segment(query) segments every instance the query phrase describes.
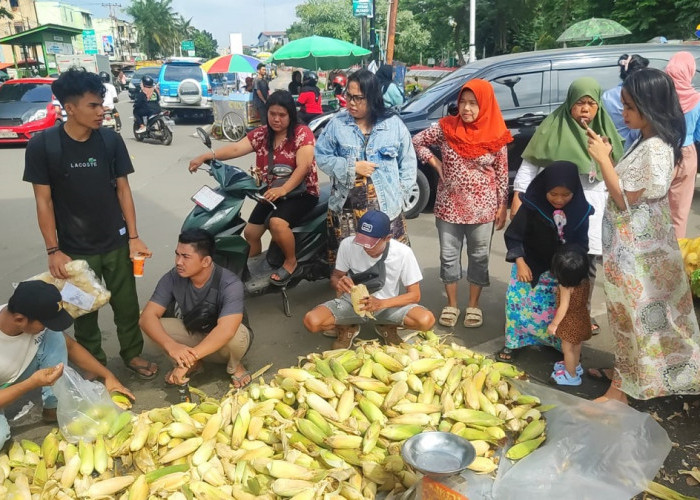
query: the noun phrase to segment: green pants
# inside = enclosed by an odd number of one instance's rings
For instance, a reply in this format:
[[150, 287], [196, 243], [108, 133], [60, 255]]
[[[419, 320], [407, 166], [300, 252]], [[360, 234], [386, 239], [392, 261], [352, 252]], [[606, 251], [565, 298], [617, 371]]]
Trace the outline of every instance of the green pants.
[[[99, 279], [103, 279], [106, 287], [111, 293], [110, 304], [113, 310], [115, 324], [120, 345], [120, 356], [127, 363], [135, 357], [141, 354], [143, 347], [143, 335], [138, 325], [139, 317], [139, 306], [132, 264], [129, 255], [129, 249], [127, 245], [107, 253], [95, 255], [89, 255], [67, 254], [74, 260], [79, 259], [86, 260]], [[76, 340], [100, 362], [106, 365], [107, 357], [101, 346], [102, 335], [98, 323], [98, 310], [77, 318], [74, 323], [74, 327]]]

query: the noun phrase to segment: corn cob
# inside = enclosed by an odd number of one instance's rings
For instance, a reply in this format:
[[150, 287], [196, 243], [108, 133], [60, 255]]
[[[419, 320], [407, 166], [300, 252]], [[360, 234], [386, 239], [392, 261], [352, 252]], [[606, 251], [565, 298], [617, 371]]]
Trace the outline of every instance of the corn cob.
[[314, 483], [309, 481], [294, 479], [277, 479], [271, 483], [270, 488], [275, 494], [287, 498], [292, 497], [306, 490], [313, 490], [314, 486]]
[[458, 409], [445, 413], [445, 418], [449, 418], [453, 420], [462, 422], [466, 424], [473, 424], [485, 426], [497, 426], [505, 423], [499, 418], [483, 411], [461, 408], [463, 409]]
[[55, 433], [51, 432], [45, 437], [41, 447], [42, 456], [45, 462], [47, 468], [51, 468], [55, 466], [58, 455], [59, 449], [59, 443]]
[[186, 440], [174, 447], [159, 459], [161, 463], [168, 463], [193, 453], [198, 448], [202, 445], [203, 441], [202, 437], [195, 437]]
[[497, 468], [497, 464], [489, 458], [477, 456], [474, 460], [467, 468], [479, 474], [485, 474], [493, 472]]
[[418, 425], [402, 424], [388, 424], [379, 431], [381, 436], [394, 441], [401, 441], [409, 438], [423, 431], [423, 427]]
[[363, 438], [361, 436], [357, 436], [344, 434], [335, 434], [324, 439], [324, 442], [329, 446], [335, 450], [340, 449], [358, 449], [361, 447]]
[[512, 460], [518, 460], [523, 458], [531, 453], [541, 445], [545, 441], [546, 437], [542, 434], [540, 437], [530, 440], [521, 442], [511, 447], [506, 453], [506, 457]]
[[313, 393], [309, 393], [306, 399], [308, 405], [326, 418], [331, 420], [338, 421], [339, 417], [335, 409], [326, 401], [321, 397]]
[[537, 438], [545, 431], [546, 424], [544, 420], [534, 420], [525, 427], [517, 438], [516, 443], [519, 443]]
[[132, 476], [121, 476], [99, 481], [90, 486], [87, 492], [87, 496], [91, 498], [101, 498], [106, 496], [113, 495], [129, 487], [134, 482], [135, 478]]
[[94, 449], [92, 444], [88, 443], [81, 439], [78, 446], [80, 459], [81, 463], [80, 468], [80, 473], [85, 475], [89, 475], [93, 472], [94, 468]]

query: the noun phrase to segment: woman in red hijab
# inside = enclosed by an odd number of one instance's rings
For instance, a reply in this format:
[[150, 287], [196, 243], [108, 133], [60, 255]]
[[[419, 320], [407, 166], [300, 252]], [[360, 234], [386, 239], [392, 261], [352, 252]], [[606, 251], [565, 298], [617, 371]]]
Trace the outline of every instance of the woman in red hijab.
[[[462, 276], [461, 257], [462, 248], [466, 240], [468, 261], [467, 271], [470, 293], [463, 325], [469, 328], [483, 325], [483, 315], [478, 303], [482, 288], [489, 285], [488, 263], [493, 229], [500, 230], [505, 225], [508, 190], [507, 144], [513, 140], [506, 126], [489, 82], [475, 78], [465, 84], [459, 94], [457, 115], [445, 117], [412, 139], [419, 160], [434, 167], [439, 177], [434, 211], [440, 244], [441, 279], [445, 285], [447, 304], [440, 313], [439, 324], [454, 328], [460, 315], [457, 299], [458, 283]], [[431, 147], [440, 150], [439, 158], [431, 151]]]
[[700, 142], [700, 94], [693, 87], [692, 80], [696, 73], [696, 63], [693, 55], [686, 51], [681, 51], [672, 56], [665, 70], [673, 81], [686, 122], [686, 131], [682, 146], [682, 160], [678, 165], [668, 193], [672, 220], [676, 238], [685, 238], [687, 223], [695, 189], [695, 182], [697, 170], [697, 155], [695, 142]]

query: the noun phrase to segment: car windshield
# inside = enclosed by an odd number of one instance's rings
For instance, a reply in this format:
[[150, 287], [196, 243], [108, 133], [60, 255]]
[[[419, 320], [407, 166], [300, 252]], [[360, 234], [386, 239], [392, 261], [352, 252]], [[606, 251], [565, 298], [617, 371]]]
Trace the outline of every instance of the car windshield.
[[160, 72], [160, 67], [155, 67], [151, 68], [143, 68], [136, 71], [133, 75], [132, 80], [141, 80], [144, 76], [148, 75], [155, 79], [157, 79]]
[[164, 81], [175, 81], [180, 82], [186, 79], [193, 79], [197, 81], [202, 81], [202, 70], [199, 66], [193, 65], [166, 65], [166, 67], [163, 78]]
[[48, 102], [52, 101], [52, 92], [49, 84], [35, 83], [15, 83], [13, 84], [5, 84], [0, 87], [0, 102], [4, 103], [11, 102], [27, 102], [31, 103]]
[[476, 70], [467, 66], [446, 75], [437, 81], [423, 92], [407, 102], [401, 109], [401, 113], [416, 113], [422, 112], [439, 100], [446, 93], [454, 89], [454, 80], [458, 80], [466, 82]]

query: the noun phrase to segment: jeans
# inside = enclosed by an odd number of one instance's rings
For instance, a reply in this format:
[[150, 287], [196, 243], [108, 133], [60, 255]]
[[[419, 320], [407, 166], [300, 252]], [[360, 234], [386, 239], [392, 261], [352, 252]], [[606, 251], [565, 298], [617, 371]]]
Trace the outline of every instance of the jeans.
[[[111, 293], [110, 303], [114, 314], [114, 321], [120, 346], [120, 355], [126, 364], [141, 353], [143, 348], [143, 336], [138, 324], [139, 318], [139, 307], [133, 270], [133, 266], [129, 258], [129, 249], [127, 245], [107, 253], [95, 255], [83, 255], [69, 254], [72, 259], [84, 259], [99, 278], [103, 278], [106, 287]], [[74, 322], [75, 339], [104, 365], [108, 359], [101, 345], [102, 336], [98, 323], [98, 310], [76, 318]]]
[[493, 222], [482, 224], [454, 224], [435, 218], [438, 233], [440, 246], [440, 277], [444, 284], [458, 282], [462, 277], [461, 255], [464, 242], [466, 239], [468, 260], [467, 273], [467, 280], [472, 284], [483, 287], [490, 286], [488, 267], [492, 235], [494, 226]]
[[[13, 384], [26, 380], [38, 370], [55, 366], [61, 363], [67, 364], [67, 347], [63, 333], [46, 329], [44, 333], [38, 350], [33, 359], [24, 371]], [[57, 408], [57, 400], [50, 385], [41, 388], [43, 408]], [[10, 438], [10, 427], [3, 410], [0, 410], [0, 449], [4, 446], [5, 442]]]

